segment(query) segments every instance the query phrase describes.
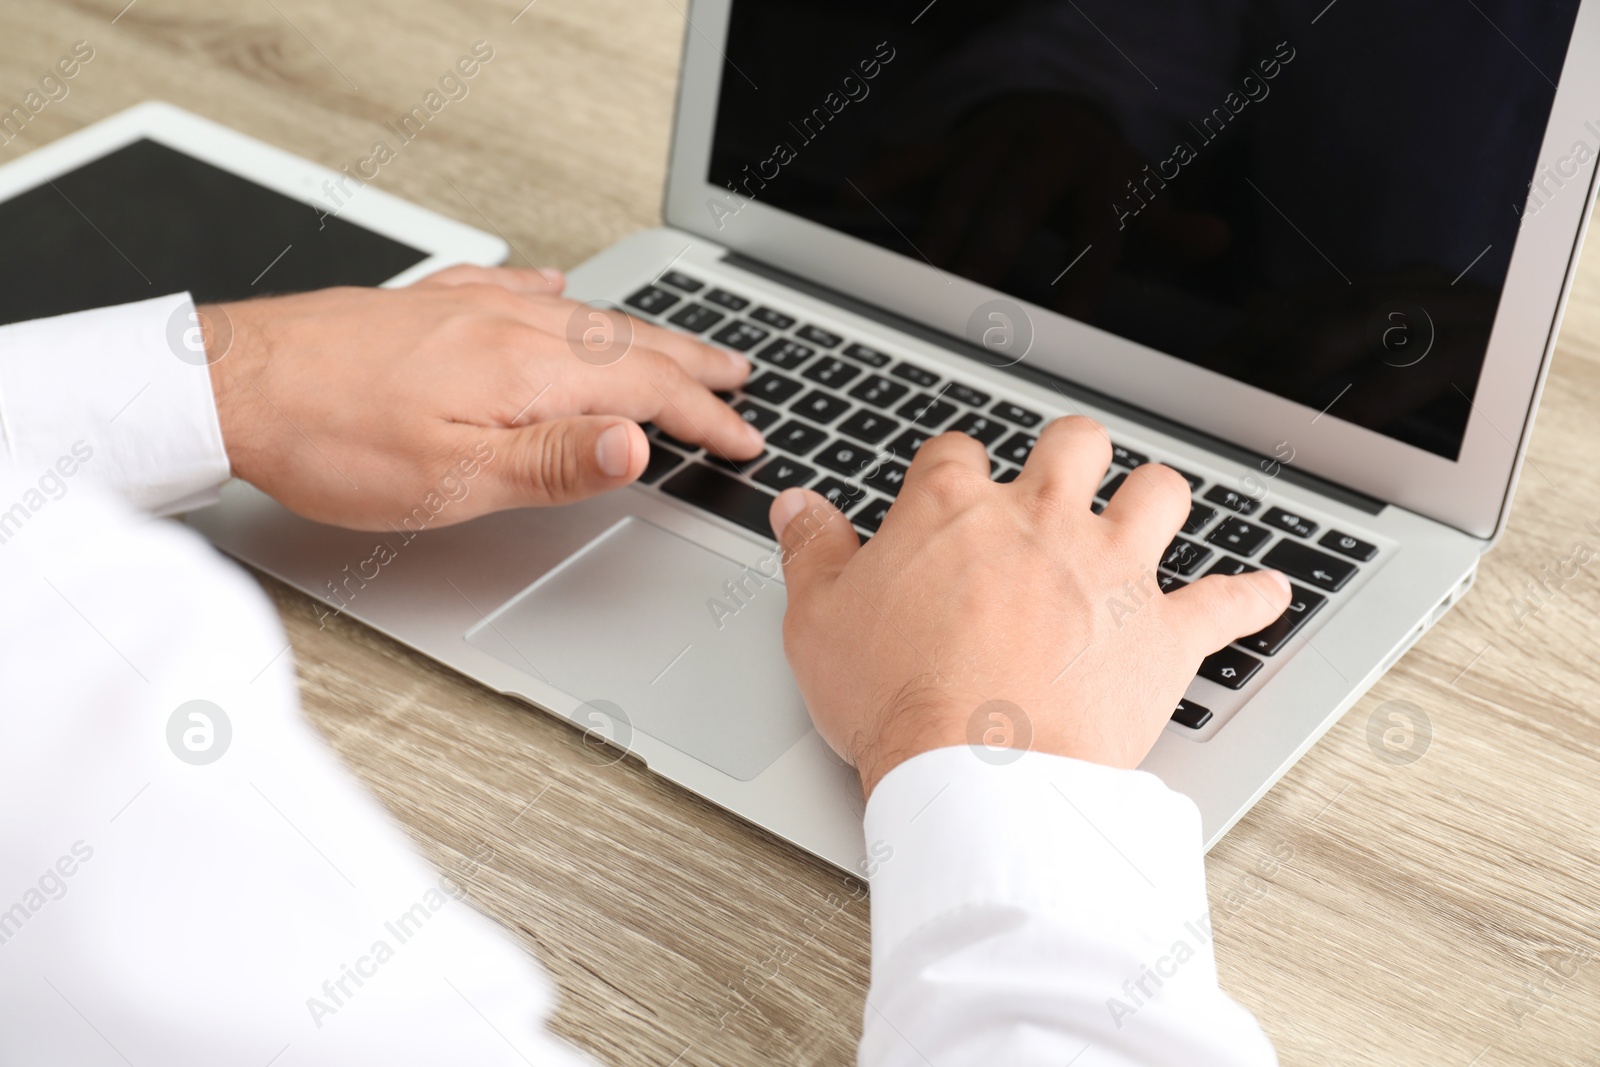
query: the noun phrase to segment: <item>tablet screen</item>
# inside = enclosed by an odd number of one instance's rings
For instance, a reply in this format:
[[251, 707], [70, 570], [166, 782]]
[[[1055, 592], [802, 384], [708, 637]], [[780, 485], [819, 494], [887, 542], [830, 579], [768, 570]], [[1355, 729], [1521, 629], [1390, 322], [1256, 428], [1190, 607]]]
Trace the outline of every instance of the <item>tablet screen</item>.
[[300, 291], [336, 285], [378, 285], [426, 258], [428, 254], [145, 138], [0, 203], [0, 325], [189, 290], [199, 304]]

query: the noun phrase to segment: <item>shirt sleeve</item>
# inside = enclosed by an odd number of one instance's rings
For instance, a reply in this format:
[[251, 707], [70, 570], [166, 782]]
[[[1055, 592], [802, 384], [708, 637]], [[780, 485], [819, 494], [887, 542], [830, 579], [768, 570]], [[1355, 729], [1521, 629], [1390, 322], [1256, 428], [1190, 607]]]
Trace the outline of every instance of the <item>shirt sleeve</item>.
[[858, 1061], [864, 1067], [995, 1064], [1091, 1067], [1276, 1065], [1275, 1053], [1253, 1017], [1218, 988], [1206, 894], [1199, 814], [1193, 803], [1144, 772], [1124, 771], [1031, 752], [1000, 764], [989, 749], [959, 747], [927, 752], [895, 768], [879, 783], [868, 803], [865, 826], [871, 872], [872, 976]]
[[184, 293], [139, 302], [0, 327], [0, 463], [28, 481], [43, 480], [45, 497], [65, 478], [96, 482], [143, 511], [167, 514], [213, 503], [230, 473], [193, 303]]
[[[194, 1067], [217, 1064], [574, 1066], [589, 1062], [547, 1032], [554, 989], [534, 961], [474, 907], [465, 889], [474, 862], [488, 863], [511, 827], [482, 824], [470, 860], [430, 867], [299, 716], [291, 652], [270, 605], [252, 581], [179, 524], [149, 521], [73, 477], [0, 541], [0, 675], [6, 687], [0, 713], [0, 889], [0, 1063]], [[38, 489], [0, 472], [0, 508]]]

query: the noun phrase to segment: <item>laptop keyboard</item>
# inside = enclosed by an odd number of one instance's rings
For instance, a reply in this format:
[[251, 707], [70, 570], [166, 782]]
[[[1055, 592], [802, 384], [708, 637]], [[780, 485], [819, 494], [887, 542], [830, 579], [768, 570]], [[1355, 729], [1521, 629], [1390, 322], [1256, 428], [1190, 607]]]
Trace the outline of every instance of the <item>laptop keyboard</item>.
[[[1046, 417], [1028, 407], [865, 345], [674, 269], [625, 299], [629, 312], [749, 355], [755, 368], [741, 391], [723, 397], [766, 437], [767, 449], [753, 460], [734, 461], [648, 427], [653, 450], [640, 482], [764, 537], [772, 536], [767, 516], [774, 497], [787, 487], [810, 487], [840, 508], [866, 540], [878, 530], [903, 481], [910, 460], [925, 441], [943, 432], [964, 432], [986, 445], [993, 479], [1007, 483], [1019, 475]], [[1179, 464], [1169, 464], [1189, 482], [1193, 499], [1188, 519], [1160, 561], [1159, 585], [1167, 593], [1209, 574], [1240, 574], [1264, 567], [1278, 569], [1292, 580], [1292, 605], [1271, 625], [1206, 658], [1198, 675], [1229, 691], [1247, 690], [1276, 655], [1351, 584], [1361, 566], [1379, 558], [1379, 546], [1187, 471]], [[1113, 464], [1092, 505], [1098, 514], [1133, 469], [1160, 459], [1113, 441]], [[1175, 709], [1172, 722], [1199, 731], [1214, 718], [1211, 710], [1187, 698]]]

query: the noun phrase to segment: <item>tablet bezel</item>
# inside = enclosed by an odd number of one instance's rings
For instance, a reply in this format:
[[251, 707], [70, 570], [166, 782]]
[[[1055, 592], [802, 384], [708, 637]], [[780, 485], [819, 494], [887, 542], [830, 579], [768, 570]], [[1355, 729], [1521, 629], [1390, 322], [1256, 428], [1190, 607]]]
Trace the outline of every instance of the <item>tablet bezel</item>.
[[[304, 159], [165, 102], [153, 101], [139, 104], [46, 145], [0, 167], [0, 201], [8, 200], [141, 139], [151, 140], [318, 210], [330, 209], [323, 183], [344, 181], [348, 190], [354, 186], [339, 172]], [[463, 263], [494, 265], [505, 261], [510, 250], [505, 240], [403, 200], [366, 183], [338, 206], [337, 217], [422, 252], [425, 258], [381, 284], [385, 287], [400, 287], [445, 267]]]

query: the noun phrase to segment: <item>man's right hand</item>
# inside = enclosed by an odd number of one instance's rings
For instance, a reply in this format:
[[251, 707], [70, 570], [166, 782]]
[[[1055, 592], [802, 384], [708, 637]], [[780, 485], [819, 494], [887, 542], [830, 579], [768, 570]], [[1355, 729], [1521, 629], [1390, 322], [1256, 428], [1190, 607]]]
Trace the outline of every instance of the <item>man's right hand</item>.
[[352, 528], [381, 529], [400, 522], [429, 499], [470, 484], [470, 489], [432, 519], [438, 527], [504, 508], [564, 504], [629, 484], [644, 471], [650, 446], [638, 423], [655, 422], [666, 432], [737, 460], [752, 458], [762, 447], [760, 434], [712, 392], [737, 388], [751, 372], [748, 360], [660, 327], [562, 299], [560, 273], [460, 266], [396, 290], [347, 288], [201, 307], [218, 415], [232, 471], [307, 518]]
[[1111, 451], [1104, 429], [1085, 417], [1057, 419], [1043, 431], [1021, 475], [1010, 485], [991, 482], [985, 447], [962, 433], [946, 433], [923, 444], [880, 531], [862, 548], [850, 522], [817, 493], [790, 489], [773, 504], [771, 518], [782, 542], [788, 599], [784, 643], [798, 683], [822, 737], [860, 773], [864, 794], [898, 763], [935, 748], [979, 744], [1026, 748], [1123, 768], [1135, 768], [1150, 750], [1205, 656], [1275, 620], [1289, 605], [1289, 582], [1276, 571], [1206, 577], [1167, 595], [1157, 585], [1157, 563], [1189, 514], [1191, 493], [1185, 480], [1169, 468], [1151, 464], [1134, 470], [1099, 517], [1090, 504], [1109, 466]]

